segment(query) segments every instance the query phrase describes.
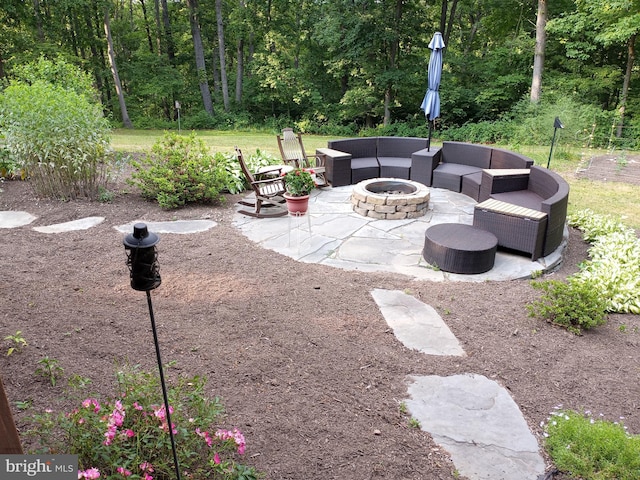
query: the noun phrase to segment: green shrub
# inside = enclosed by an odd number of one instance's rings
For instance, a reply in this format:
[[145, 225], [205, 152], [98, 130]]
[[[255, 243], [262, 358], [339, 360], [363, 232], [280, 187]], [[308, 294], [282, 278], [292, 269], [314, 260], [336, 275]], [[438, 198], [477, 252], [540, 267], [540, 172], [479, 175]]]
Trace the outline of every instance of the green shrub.
[[132, 166], [136, 169], [132, 176], [130, 183], [140, 188], [142, 195], [147, 198], [157, 201], [162, 208], [171, 209], [190, 203], [199, 203], [216, 202], [221, 199], [220, 192], [223, 187], [224, 173], [217, 169], [213, 157], [209, 154], [208, 149], [204, 142], [192, 133], [188, 136], [183, 136], [172, 133], [165, 133], [164, 137], [153, 145], [151, 155], [146, 156], [138, 162], [132, 162]]
[[[102, 400], [92, 396], [83, 400], [73, 399], [79, 406], [68, 413], [62, 412], [56, 416], [50, 411], [33, 416], [34, 424], [26, 433], [36, 441], [32, 453], [49, 454], [73, 453], [79, 456], [79, 478], [96, 478], [98, 471], [101, 478], [113, 479], [132, 478], [151, 478], [162, 480], [175, 479], [175, 473], [167, 420], [158, 376], [128, 368], [118, 372], [118, 392], [112, 399]], [[169, 408], [180, 468], [186, 478], [233, 479], [255, 480], [258, 476], [254, 469], [237, 463], [236, 459], [244, 454], [246, 446], [244, 436], [237, 430], [215, 429], [224, 410], [219, 398], [209, 399], [204, 396], [205, 379], [200, 377], [178, 379], [175, 386], [168, 388]]]
[[530, 317], [537, 317], [563, 327], [576, 334], [580, 334], [584, 330], [606, 323], [606, 303], [597, 288], [588, 280], [571, 277], [565, 282], [556, 280], [536, 281], [530, 282], [535, 289], [543, 290], [542, 298], [527, 305]]
[[[242, 192], [249, 187], [235, 154], [230, 154], [216, 153], [215, 158], [216, 166], [223, 178], [222, 182], [225, 190], [233, 194]], [[255, 154], [251, 154], [245, 157], [245, 159], [248, 169], [252, 172], [256, 172], [260, 167], [281, 164], [282, 160], [269, 155], [257, 149]]]
[[99, 102], [99, 97], [98, 92], [94, 89], [92, 76], [74, 65], [69, 63], [60, 55], [54, 60], [47, 59], [42, 56], [36, 61], [25, 64], [15, 66], [12, 70], [13, 83], [32, 85], [38, 81], [42, 81], [74, 92], [80, 95], [83, 95], [94, 102]]
[[9, 86], [0, 97], [0, 127], [3, 131], [5, 146], [20, 167], [29, 175], [36, 194], [44, 197], [66, 199], [81, 197], [95, 198], [100, 187], [107, 183], [110, 158], [107, 154], [110, 142], [108, 122], [104, 118], [99, 104], [90, 102], [85, 95], [37, 79], [32, 85], [16, 84]]
[[640, 436], [629, 435], [621, 424], [593, 418], [589, 415], [584, 415], [570, 411], [560, 411], [554, 413], [545, 426], [546, 448], [558, 469], [585, 480], [634, 480], [640, 478]]

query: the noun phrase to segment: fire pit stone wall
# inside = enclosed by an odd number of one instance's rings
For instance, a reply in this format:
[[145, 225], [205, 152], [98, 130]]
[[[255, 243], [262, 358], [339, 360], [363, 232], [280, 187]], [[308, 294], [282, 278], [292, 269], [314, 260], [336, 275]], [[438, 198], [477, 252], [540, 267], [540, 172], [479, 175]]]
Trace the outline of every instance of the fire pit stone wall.
[[[351, 201], [354, 211], [360, 215], [377, 219], [408, 219], [420, 217], [426, 214], [430, 197], [428, 187], [415, 181], [384, 178], [378, 178], [364, 181], [354, 185], [351, 197]], [[391, 184], [390, 191], [384, 191], [384, 184]], [[399, 189], [395, 188], [400, 183], [404, 188]]]

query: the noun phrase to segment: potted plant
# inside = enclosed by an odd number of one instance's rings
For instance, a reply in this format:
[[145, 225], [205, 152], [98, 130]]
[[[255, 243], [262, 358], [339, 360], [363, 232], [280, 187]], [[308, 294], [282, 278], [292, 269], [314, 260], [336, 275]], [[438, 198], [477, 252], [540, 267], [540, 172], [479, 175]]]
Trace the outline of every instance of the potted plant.
[[310, 191], [317, 186], [316, 185], [312, 176], [314, 170], [308, 170], [300, 168], [296, 168], [283, 174], [283, 178], [286, 191], [284, 195], [287, 202], [287, 208], [290, 213], [303, 215], [307, 212]]

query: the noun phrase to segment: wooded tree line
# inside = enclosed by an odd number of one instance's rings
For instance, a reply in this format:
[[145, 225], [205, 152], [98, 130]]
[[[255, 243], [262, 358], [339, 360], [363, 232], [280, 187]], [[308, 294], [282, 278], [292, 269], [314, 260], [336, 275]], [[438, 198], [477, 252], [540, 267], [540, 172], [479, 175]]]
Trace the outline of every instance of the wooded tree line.
[[106, 113], [116, 125], [166, 128], [181, 116], [186, 128], [214, 128], [263, 124], [282, 125], [294, 122], [303, 131], [330, 132], [332, 128], [356, 129], [396, 123], [425, 123], [419, 107], [427, 86], [428, 44], [436, 30], [442, 32], [446, 46], [441, 86], [441, 128], [500, 119], [523, 103], [552, 103], [569, 98], [576, 104], [588, 104], [615, 115], [620, 130], [640, 118], [640, 95], [634, 45], [640, 25], [640, 0], [510, 0], [179, 0], [4, 0], [0, 6], [0, 83], [6, 87], [17, 67], [42, 57], [61, 57], [91, 73]]

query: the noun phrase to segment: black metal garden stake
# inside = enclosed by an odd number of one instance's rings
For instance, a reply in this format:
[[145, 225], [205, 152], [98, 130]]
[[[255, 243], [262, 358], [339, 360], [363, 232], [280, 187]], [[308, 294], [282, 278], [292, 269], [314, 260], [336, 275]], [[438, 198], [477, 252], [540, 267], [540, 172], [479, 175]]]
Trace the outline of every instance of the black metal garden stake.
[[123, 242], [127, 256], [127, 264], [130, 272], [131, 286], [134, 290], [146, 292], [147, 299], [157, 359], [164, 402], [165, 413], [169, 431], [177, 480], [180, 480], [180, 470], [170, 413], [169, 404], [161, 357], [159, 344], [150, 291], [160, 286], [161, 282], [157, 260], [157, 250], [155, 246], [159, 241], [159, 236], [149, 231], [145, 223], [136, 223], [133, 228], [133, 233], [126, 236]]
[[547, 165], [547, 169], [549, 168], [552, 156], [552, 154], [556, 137], [556, 134], [559, 127], [560, 129], [564, 128], [564, 126], [560, 120], [559, 117], [555, 117], [554, 124], [554, 132], [551, 145], [548, 161]]

